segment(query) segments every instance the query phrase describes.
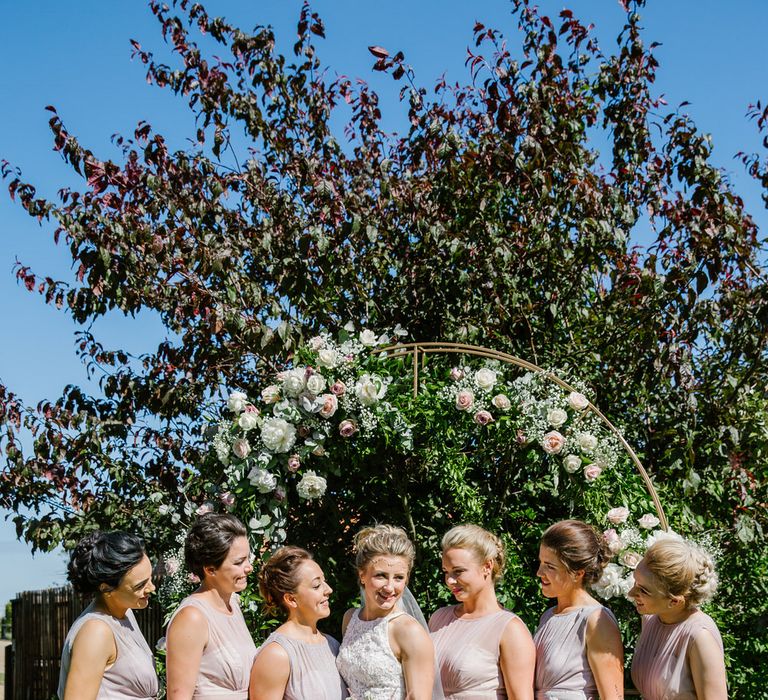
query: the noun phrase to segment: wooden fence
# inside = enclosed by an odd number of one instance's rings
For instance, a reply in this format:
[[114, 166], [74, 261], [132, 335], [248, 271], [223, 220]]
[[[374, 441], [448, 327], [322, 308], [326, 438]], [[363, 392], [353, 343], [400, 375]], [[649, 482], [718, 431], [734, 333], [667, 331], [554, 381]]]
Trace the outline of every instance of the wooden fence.
[[[66, 635], [72, 623], [90, 602], [90, 597], [77, 594], [69, 587], [20, 593], [12, 603], [12, 642], [10, 659], [6, 658], [5, 700], [49, 700], [56, 697], [59, 677], [61, 652]], [[153, 598], [148, 609], [135, 611], [137, 621], [151, 648], [163, 634], [163, 611]]]

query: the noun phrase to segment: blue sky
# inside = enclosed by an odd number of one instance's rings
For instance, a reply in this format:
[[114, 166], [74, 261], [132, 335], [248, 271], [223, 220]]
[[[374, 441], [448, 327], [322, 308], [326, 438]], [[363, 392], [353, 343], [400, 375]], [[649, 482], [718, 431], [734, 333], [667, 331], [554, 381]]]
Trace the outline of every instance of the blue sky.
[[[146, 119], [176, 147], [183, 147], [187, 134], [193, 133], [192, 121], [181, 100], [145, 83], [143, 65], [130, 59], [132, 38], [170, 63], [153, 16], [142, 1], [78, 0], [70, 4], [51, 0], [18, 2], [0, 0], [0, 44], [3, 60], [0, 88], [4, 103], [0, 115], [0, 157], [22, 168], [24, 177], [38, 186], [39, 193], [51, 197], [63, 185], [79, 186], [78, 179], [52, 150], [46, 105], [55, 105], [70, 132], [101, 157], [117, 156], [109, 138], [115, 132], [130, 134], [139, 120]], [[642, 14], [647, 42], [660, 41], [657, 89], [672, 105], [688, 100], [687, 110], [702, 130], [713, 134], [715, 162], [729, 175], [763, 232], [768, 221], [758, 189], [733, 157], [738, 150], [756, 150], [760, 143], [753, 125], [744, 117], [748, 103], [768, 98], [765, 69], [768, 53], [763, 34], [768, 21], [768, 4], [763, 0], [744, 0], [726, 5], [719, 0], [652, 0]], [[386, 126], [405, 128], [393, 81], [371, 72], [372, 58], [365, 47], [375, 44], [404, 52], [420, 83], [430, 88], [443, 72], [451, 80], [465, 80], [464, 60], [475, 20], [504, 31], [514, 46], [516, 31], [506, 0], [438, 0], [371, 2], [344, 0], [317, 0], [313, 5], [325, 20], [327, 40], [320, 44], [320, 58], [332, 71], [369, 80], [380, 92]], [[4, 188], [0, 195], [0, 316], [4, 320], [0, 346], [0, 379], [31, 405], [44, 398], [56, 398], [67, 383], [87, 384], [84, 370], [74, 353], [73, 323], [16, 284], [11, 271], [16, 258], [39, 273], [61, 278], [70, 275], [66, 249], [53, 246], [50, 227], [40, 227], [9, 201]], [[0, 555], [7, 573], [0, 581], [0, 605], [18, 590], [40, 588], [64, 581], [62, 555], [30, 556], [28, 546], [16, 541], [12, 525], [0, 520]], [[223, 14], [247, 30], [258, 24], [275, 24], [280, 48], [291, 49], [301, 0], [218, 0], [205, 3], [211, 14]], [[151, 315], [134, 320], [115, 316], [100, 320], [93, 329], [109, 344], [138, 352], [151, 349], [163, 336], [162, 326]], [[583, 20], [593, 22], [603, 49], [609, 51], [625, 17], [617, 0], [569, 3]], [[542, 11], [556, 15], [565, 3], [541, 1]]]

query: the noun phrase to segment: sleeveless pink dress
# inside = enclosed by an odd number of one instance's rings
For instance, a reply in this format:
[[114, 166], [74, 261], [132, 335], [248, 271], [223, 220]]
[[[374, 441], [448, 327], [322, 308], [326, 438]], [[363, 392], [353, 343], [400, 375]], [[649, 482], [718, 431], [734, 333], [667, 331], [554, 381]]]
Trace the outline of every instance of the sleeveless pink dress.
[[216, 609], [199, 596], [191, 595], [183, 600], [169, 622], [169, 627], [180, 610], [192, 605], [203, 613], [208, 623], [208, 643], [203, 652], [196, 685], [193, 700], [247, 700], [251, 667], [256, 654], [256, 647], [247, 628], [239, 604], [239, 597], [233, 593], [230, 603], [233, 613], [227, 614]]
[[438, 671], [446, 700], [499, 700], [508, 698], [499, 662], [499, 648], [502, 635], [509, 622], [517, 617], [514, 613], [503, 609], [476, 619], [461, 619], [455, 616], [456, 604], [438, 610], [430, 617], [429, 628], [435, 647]]
[[346, 686], [336, 667], [336, 659], [339, 649], [339, 642], [328, 635], [323, 635], [324, 643], [314, 644], [290, 638], [278, 632], [272, 632], [259, 650], [274, 642], [278, 644], [287, 652], [290, 666], [290, 675], [282, 700], [305, 700], [309, 698], [316, 700], [342, 700], [347, 697]]
[[719, 631], [714, 621], [707, 614], [698, 610], [682, 622], [674, 624], [665, 624], [655, 615], [642, 615], [642, 628], [633, 659], [631, 675], [633, 681], [645, 700], [696, 700], [697, 697], [687, 656], [690, 643], [701, 630], [707, 630], [716, 640], [722, 651], [723, 645]]
[[534, 637], [536, 652], [535, 695], [536, 700], [598, 700], [599, 696], [597, 686], [587, 656], [585, 636], [588, 618], [597, 610], [604, 609], [615, 622], [615, 618], [610, 610], [600, 605], [591, 605], [578, 608], [565, 613], [555, 614], [555, 607], [548, 609], [542, 616]]
[[92, 619], [102, 620], [109, 626], [113, 634], [117, 651], [117, 658], [114, 664], [105, 670], [96, 700], [154, 700], [158, 692], [158, 680], [155, 670], [153, 654], [148, 645], [136, 622], [133, 611], [129, 609], [122, 620], [105, 613], [93, 611], [93, 602], [74, 622], [68, 633], [62, 650], [60, 678], [57, 694], [59, 698], [63, 698], [67, 679], [70, 668], [72, 646], [83, 624]]

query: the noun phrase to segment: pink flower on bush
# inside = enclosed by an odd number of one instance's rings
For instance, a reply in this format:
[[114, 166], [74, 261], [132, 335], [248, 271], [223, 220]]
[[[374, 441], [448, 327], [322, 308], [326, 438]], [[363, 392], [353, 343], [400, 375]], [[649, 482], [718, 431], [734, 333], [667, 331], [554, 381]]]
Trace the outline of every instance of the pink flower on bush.
[[509, 398], [504, 394], [499, 394], [494, 396], [491, 402], [497, 409], [502, 410], [508, 410], [511, 406], [511, 402]]
[[235, 501], [235, 496], [231, 492], [225, 491], [220, 494], [219, 497], [220, 500], [225, 507], [230, 507], [234, 505]]
[[344, 395], [346, 391], [346, 385], [340, 380], [336, 380], [330, 388], [331, 393], [338, 397]]
[[172, 576], [176, 574], [180, 568], [180, 564], [179, 560], [175, 558], [172, 558], [164, 561], [164, 571], [166, 575]]
[[341, 422], [339, 426], [339, 432], [342, 437], [347, 438], [351, 437], [358, 432], [358, 428], [356, 423], [352, 420], [347, 419]]
[[195, 584], [201, 583], [200, 582], [200, 578], [195, 574], [190, 572], [187, 577], [187, 579], [190, 583]]
[[463, 370], [458, 367], [453, 367], [450, 372], [450, 377], [453, 381], [457, 381], [461, 380], [464, 376]]
[[257, 407], [252, 404], [247, 404], [245, 410], [245, 412], [250, 413], [255, 413], [257, 416], [260, 413]]
[[487, 410], [481, 410], [474, 414], [474, 420], [477, 424], [482, 425], [487, 425], [494, 420], [492, 416]]
[[332, 393], [330, 394], [323, 394], [320, 398], [322, 401], [322, 406], [319, 411], [320, 416], [324, 418], [329, 418], [334, 415], [338, 407], [338, 401], [337, 396]]
[[565, 438], [559, 431], [550, 431], [543, 436], [542, 441], [542, 446], [545, 452], [549, 454], [557, 454], [561, 452], [565, 445]]
[[602, 533], [610, 551], [614, 555], [620, 551], [623, 545], [622, 541], [615, 529], [611, 528]]
[[204, 503], [199, 506], [195, 511], [198, 516], [204, 515], [213, 511], [213, 506], [209, 503]]
[[250, 453], [251, 449], [249, 444], [247, 440], [242, 438], [238, 438], [233, 442], [232, 447], [232, 451], [238, 459], [243, 459], [247, 458]]
[[516, 432], [515, 440], [518, 445], [526, 445], [528, 442], [528, 437], [522, 429], [518, 429]]
[[609, 510], [606, 515], [606, 519], [611, 523], [615, 525], [621, 524], [626, 522], [629, 516], [629, 510], [625, 507], [616, 507]]
[[593, 463], [588, 465], [584, 469], [584, 477], [588, 482], [592, 482], [596, 480], [602, 473], [602, 468], [598, 465]]
[[467, 411], [471, 410], [471, 409], [474, 404], [474, 395], [472, 391], [468, 390], [462, 390], [457, 393], [455, 406], [458, 410]]
[[294, 454], [289, 457], [287, 464], [287, 467], [290, 472], [295, 472], [299, 469], [300, 465], [300, 459], [298, 454]]

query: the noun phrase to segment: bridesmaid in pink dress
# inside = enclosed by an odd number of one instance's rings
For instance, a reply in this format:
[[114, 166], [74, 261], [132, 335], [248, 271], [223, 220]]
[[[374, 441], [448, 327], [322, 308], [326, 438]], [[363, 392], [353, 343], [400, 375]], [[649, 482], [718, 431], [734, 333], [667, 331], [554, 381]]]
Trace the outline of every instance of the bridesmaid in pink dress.
[[589, 525], [577, 520], [566, 520], [554, 524], [545, 531], [540, 546], [538, 575], [543, 595], [548, 598], [556, 598], [557, 604], [544, 613], [534, 636], [537, 657], [535, 683], [537, 700], [620, 700], [624, 697], [623, 680], [623, 648], [619, 629], [613, 614], [588, 593], [586, 587], [599, 579], [609, 559], [607, 544], [601, 534]]
[[533, 684], [535, 652], [530, 632], [519, 617], [501, 607], [496, 597], [494, 586], [503, 573], [505, 562], [505, 548], [498, 537], [476, 525], [466, 524], [452, 528], [442, 539], [442, 564], [446, 583], [459, 604], [438, 609], [430, 618], [429, 627], [435, 646], [438, 670], [446, 700], [498, 700], [502, 699], [529, 700], [533, 699]]
[[714, 621], [697, 607], [716, 593], [717, 577], [711, 557], [701, 549], [683, 540], [666, 537], [651, 545], [635, 571], [635, 584], [629, 593], [642, 617], [642, 629], [633, 659], [632, 670], [633, 681], [646, 700], [727, 700], [727, 688], [723, 646], [720, 634]]
[[342, 700], [347, 697], [346, 687], [336, 667], [336, 658], [339, 648], [338, 641], [318, 630], [317, 623], [330, 615], [329, 598], [332, 590], [326, 581], [323, 571], [306, 550], [291, 545], [277, 550], [264, 565], [260, 573], [259, 587], [265, 602], [272, 611], [285, 613], [288, 619], [270, 635], [259, 650], [251, 671], [249, 700]]
[[238, 593], [246, 588], [247, 577], [252, 571], [250, 549], [243, 524], [232, 515], [210, 513], [200, 517], [189, 531], [185, 544], [185, 558], [188, 569], [200, 578], [201, 584], [195, 592], [183, 600], [171, 619], [167, 634], [167, 700], [247, 700], [250, 672], [256, 650], [239, 606]]

